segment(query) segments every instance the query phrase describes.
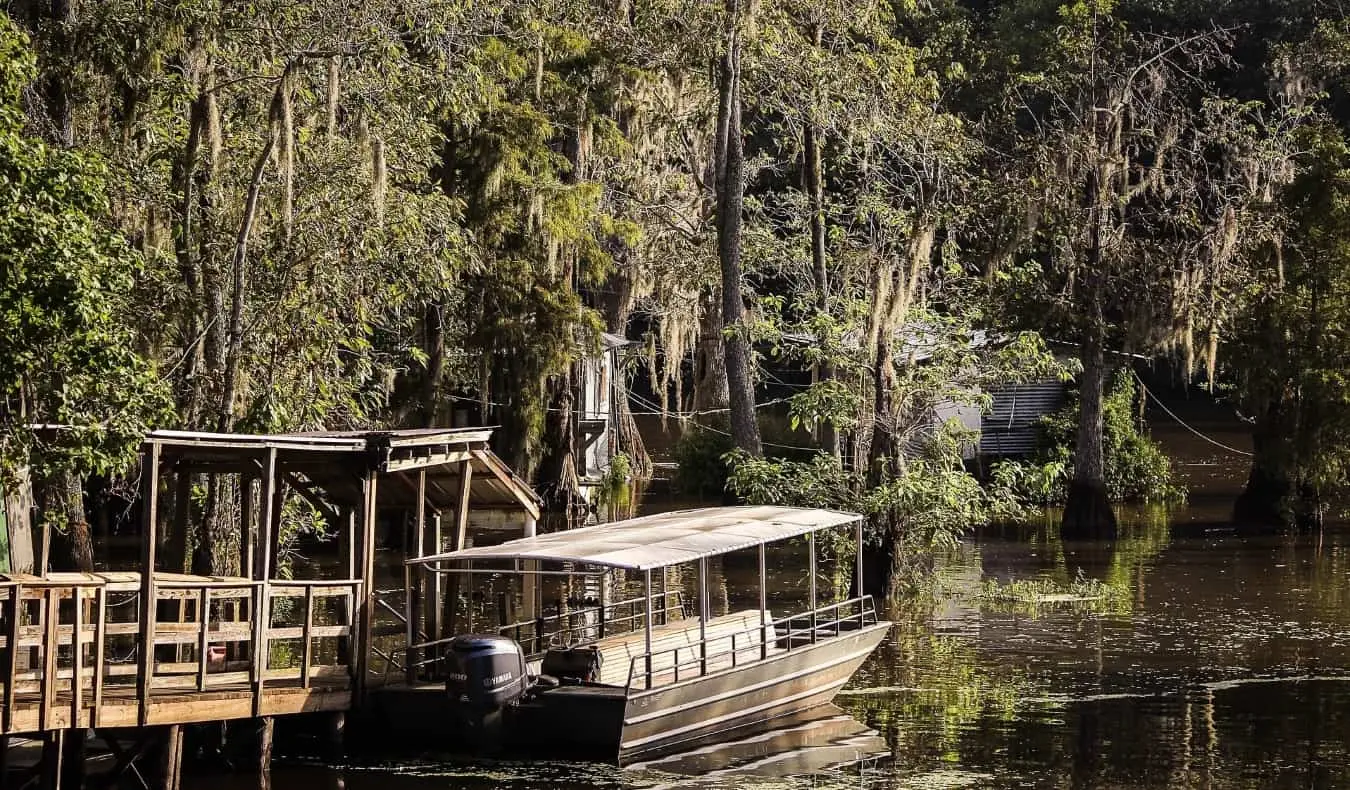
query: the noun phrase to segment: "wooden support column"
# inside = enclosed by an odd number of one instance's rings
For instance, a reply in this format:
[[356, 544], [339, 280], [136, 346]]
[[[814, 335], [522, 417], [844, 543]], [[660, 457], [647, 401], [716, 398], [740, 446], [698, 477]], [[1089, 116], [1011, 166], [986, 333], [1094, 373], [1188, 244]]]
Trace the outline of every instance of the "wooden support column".
[[269, 716], [261, 718], [259, 722], [257, 762], [256, 766], [260, 776], [264, 777], [270, 774], [272, 757], [274, 729], [275, 719]]
[[[444, 626], [444, 598], [442, 573], [428, 572], [424, 565], [423, 572], [427, 580], [427, 632], [431, 640], [445, 639]], [[431, 527], [426, 536], [428, 543], [424, 550], [424, 556], [438, 554], [443, 551], [442, 543], [443, 539], [442, 518], [440, 512], [433, 513]]]
[[345, 758], [346, 718], [345, 712], [338, 711], [329, 715], [326, 737], [325, 751], [327, 759], [331, 762], [340, 762]]
[[272, 533], [271, 524], [281, 518], [276, 506], [277, 480], [277, 448], [269, 448], [260, 493], [261, 517], [257, 532], [256, 550], [254, 557], [254, 581], [261, 582], [253, 590], [253, 631], [251, 665], [251, 683], [253, 690], [253, 712], [255, 716], [261, 714], [263, 693], [267, 669], [268, 649], [267, 631], [270, 627], [270, 588], [269, 584], [272, 548], [271, 539]]
[[151, 442], [147, 452], [142, 454], [141, 485], [142, 515], [142, 541], [140, 603], [141, 627], [139, 632], [137, 686], [139, 726], [146, 726], [148, 722], [149, 706], [153, 680], [155, 653], [154, 642], [157, 611], [155, 576], [157, 537], [159, 475], [161, 448], [158, 442]]
[[[455, 525], [452, 534], [452, 552], [466, 548], [468, 538], [467, 534], [470, 506], [472, 475], [472, 464], [470, 460], [460, 461], [460, 475], [456, 505]], [[447, 602], [448, 609], [445, 620], [448, 626], [448, 636], [452, 636], [456, 633], [457, 623], [456, 617], [460, 590], [463, 585], [460, 575], [451, 573], [449, 580], [449, 594]], [[471, 627], [472, 619], [471, 612], [473, 604], [470, 600], [469, 605], [470, 614], [466, 617]]]
[[255, 578], [255, 565], [254, 554], [256, 545], [255, 506], [253, 486], [255, 476], [244, 472], [240, 477], [239, 491], [240, 499], [240, 574], [245, 578]]
[[375, 543], [377, 502], [377, 474], [372, 470], [367, 473], [362, 485], [363, 495], [361, 526], [361, 576], [362, 584], [361, 599], [358, 611], [358, 623], [356, 653], [357, 672], [354, 693], [357, 705], [364, 701], [369, 669], [369, 661], [372, 643], [375, 593]]
[[[422, 566], [412, 566], [405, 563], [405, 613], [407, 620], [407, 640], [405, 657], [406, 665], [405, 672], [407, 681], [410, 685], [416, 682], [417, 676], [416, 663], [424, 657], [412, 647], [420, 641], [419, 636], [422, 631], [423, 608], [423, 581], [426, 575]], [[411, 533], [411, 539], [407, 541], [408, 550], [404, 560], [425, 557], [426, 481], [426, 469], [420, 469], [418, 473], [417, 490], [417, 501]]]
[[62, 748], [60, 786], [65, 790], [82, 790], [85, 784], [86, 764], [86, 730], [81, 728], [65, 730], [62, 740]]
[[158, 765], [157, 790], [180, 790], [182, 774], [183, 746], [183, 726], [179, 724], [173, 724], [164, 728], [163, 745]]
[[42, 737], [43, 745], [40, 759], [39, 780], [39, 787], [43, 790], [59, 790], [61, 786], [66, 735], [66, 730], [47, 730]]

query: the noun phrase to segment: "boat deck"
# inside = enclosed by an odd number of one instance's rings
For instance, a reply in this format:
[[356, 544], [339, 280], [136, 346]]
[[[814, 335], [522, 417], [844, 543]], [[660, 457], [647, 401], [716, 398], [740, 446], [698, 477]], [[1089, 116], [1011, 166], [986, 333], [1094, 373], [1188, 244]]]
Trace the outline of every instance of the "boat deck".
[[[707, 645], [706, 672], [733, 666], [736, 660], [745, 661], [752, 654], [760, 656], [761, 622], [772, 623], [772, 615], [766, 610], [750, 609], [731, 613], [710, 619], [705, 630]], [[652, 684], [677, 681], [679, 675], [693, 674], [688, 666], [699, 659], [700, 631], [698, 618], [679, 620], [654, 628], [652, 634]], [[645, 666], [633, 667], [633, 661], [647, 654], [645, 636], [641, 630], [597, 640], [594, 644], [600, 648], [602, 657], [600, 683], [627, 687], [631, 670], [635, 686], [639, 681], [638, 672], [645, 670]], [[772, 653], [780, 649], [770, 642], [768, 652]], [[768, 630], [772, 641], [773, 628], [770, 624]]]

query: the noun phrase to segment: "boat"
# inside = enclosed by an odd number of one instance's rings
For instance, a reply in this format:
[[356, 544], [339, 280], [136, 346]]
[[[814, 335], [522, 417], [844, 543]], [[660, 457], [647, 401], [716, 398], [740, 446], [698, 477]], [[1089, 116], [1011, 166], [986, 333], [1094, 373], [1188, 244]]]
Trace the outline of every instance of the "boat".
[[[442, 662], [450, 713], [477, 753], [501, 751], [568, 755], [627, 764], [745, 734], [827, 704], [886, 636], [891, 624], [879, 619], [872, 597], [860, 594], [821, 604], [817, 587], [817, 534], [833, 529], [854, 532], [856, 591], [862, 590], [862, 516], [820, 509], [752, 506], [707, 508], [650, 515], [617, 522], [533, 536], [408, 560], [434, 573], [463, 575], [456, 583], [467, 583], [480, 574], [583, 577], [612, 582], [614, 574], [642, 586], [639, 597], [551, 618], [530, 617], [488, 633], [460, 633], [416, 647], [426, 663]], [[758, 607], [714, 615], [709, 593], [709, 560], [752, 551], [758, 553]], [[809, 566], [808, 601], [802, 611], [771, 612], [768, 605], [767, 548], [783, 542], [787, 550], [805, 549]], [[663, 580], [668, 568], [691, 565], [697, 567], [697, 612], [668, 589], [654, 590], [653, 579]], [[537, 604], [539, 586], [529, 585]]]

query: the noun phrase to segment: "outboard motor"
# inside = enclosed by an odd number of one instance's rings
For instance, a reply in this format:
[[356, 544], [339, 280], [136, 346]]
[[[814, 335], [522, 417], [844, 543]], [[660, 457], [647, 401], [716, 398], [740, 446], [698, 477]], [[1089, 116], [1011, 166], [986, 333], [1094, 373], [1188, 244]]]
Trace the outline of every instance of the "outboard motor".
[[504, 744], [504, 712], [523, 696], [528, 686], [527, 668], [523, 650], [519, 644], [509, 638], [493, 635], [460, 635], [450, 642], [450, 662], [447, 691], [465, 732], [476, 748], [486, 751], [498, 751]]

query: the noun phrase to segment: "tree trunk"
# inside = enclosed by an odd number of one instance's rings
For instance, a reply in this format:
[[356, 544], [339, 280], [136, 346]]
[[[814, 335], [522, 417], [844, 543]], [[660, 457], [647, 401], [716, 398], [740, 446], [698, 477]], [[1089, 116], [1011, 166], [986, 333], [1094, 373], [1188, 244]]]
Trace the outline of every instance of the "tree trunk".
[[[700, 294], [700, 315], [698, 345], [695, 353], [692, 410], [700, 415], [700, 422], [706, 422], [711, 413], [727, 409], [730, 400], [725, 362], [726, 356], [724, 337], [722, 333], [722, 309], [719, 292], [711, 291]], [[676, 411], [683, 411], [685, 407], [683, 403], [675, 403]]]
[[1257, 418], [1252, 432], [1253, 450], [1251, 466], [1246, 484], [1234, 505], [1232, 520], [1236, 526], [1255, 528], [1276, 528], [1285, 524], [1288, 517], [1286, 509], [1292, 488], [1285, 443], [1282, 439], [1286, 422], [1282, 417], [1284, 408], [1273, 400]]
[[444, 304], [440, 302], [435, 302], [428, 306], [424, 316], [425, 350], [427, 355], [426, 376], [424, 383], [422, 409], [423, 427], [429, 428], [436, 427], [441, 410], [441, 383], [444, 376], [446, 346], [443, 316]]
[[570, 364], [565, 372], [549, 378], [549, 408], [545, 421], [543, 461], [540, 466], [539, 479], [543, 486], [543, 494], [547, 507], [569, 514], [581, 501], [581, 488], [576, 462], [575, 385], [575, 364]]
[[[804, 132], [804, 184], [810, 203], [810, 228], [813, 278], [816, 292], [816, 307], [822, 317], [829, 315], [829, 289], [826, 250], [826, 235], [824, 205], [822, 152], [818, 129], [809, 123]], [[841, 448], [837, 429], [832, 422], [825, 420], [820, 422], [819, 439], [823, 448], [836, 459], [840, 458]], [[827, 356], [820, 359], [816, 364], [817, 380], [823, 383], [835, 378], [834, 362]], [[816, 44], [820, 46], [821, 30], [818, 25], [815, 32]], [[825, 337], [820, 338], [821, 351], [825, 349]]]
[[74, 570], [82, 572], [92, 572], [94, 568], [93, 546], [83, 493], [83, 482], [80, 476], [70, 471], [58, 473], [55, 482], [58, 505], [63, 509], [71, 546], [71, 561]]
[[1105, 376], [1105, 367], [1102, 325], [1090, 319], [1079, 351], [1083, 370], [1080, 379], [1080, 413], [1074, 457], [1074, 475], [1070, 484], [1060, 534], [1066, 539], [1114, 539], [1117, 532], [1116, 519], [1108, 498], [1104, 477], [1103, 403]]
[[718, 128], [722, 135], [718, 142], [719, 179], [717, 220], [719, 258], [721, 263], [722, 319], [729, 398], [731, 431], [736, 446], [754, 456], [763, 455], [755, 410], [749, 339], [746, 332], [742, 294], [741, 233], [744, 183], [743, 174], [743, 142], [741, 125], [739, 4], [737, 0], [728, 0], [728, 42], [721, 61], [719, 85], [719, 111]]
[[0, 485], [0, 493], [3, 497], [3, 506], [5, 518], [5, 527], [8, 531], [7, 542], [9, 552], [7, 573], [40, 574], [43, 570], [35, 568], [37, 548], [34, 538], [32, 514], [34, 502], [34, 492], [29, 468], [21, 466], [10, 470], [11, 485]]

